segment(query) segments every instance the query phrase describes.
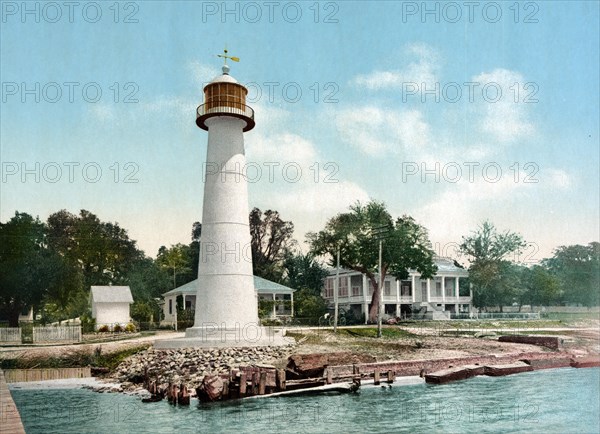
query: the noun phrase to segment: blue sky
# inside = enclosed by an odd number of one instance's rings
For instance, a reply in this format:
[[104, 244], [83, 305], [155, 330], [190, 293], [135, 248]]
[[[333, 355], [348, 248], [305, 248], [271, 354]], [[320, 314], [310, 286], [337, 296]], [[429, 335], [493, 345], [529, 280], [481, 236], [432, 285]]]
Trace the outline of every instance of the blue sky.
[[463, 2], [265, 2], [140, 2], [82, 2], [71, 9], [63, 3], [27, 2], [3, 2], [1, 29], [1, 147], [0, 222], [9, 219], [16, 210], [45, 218], [54, 211], [88, 209], [105, 221], [118, 221], [151, 257], [161, 245], [188, 242], [192, 223], [202, 218], [202, 169], [206, 156], [207, 134], [195, 126], [195, 107], [202, 103], [202, 85], [219, 73], [222, 62], [216, 56], [225, 46], [242, 61], [232, 65], [231, 75], [249, 87], [249, 104], [256, 110], [256, 128], [245, 135], [248, 164], [250, 205], [279, 211], [283, 218], [295, 222], [297, 239], [302, 243], [306, 232], [321, 229], [327, 219], [357, 200], [384, 200], [393, 216], [410, 214], [429, 229], [434, 248], [441, 254], [454, 255], [454, 245], [486, 218], [500, 228], [520, 232], [530, 244], [520, 259], [529, 262], [548, 257], [556, 246], [599, 240], [599, 2], [482, 2], [472, 10]]

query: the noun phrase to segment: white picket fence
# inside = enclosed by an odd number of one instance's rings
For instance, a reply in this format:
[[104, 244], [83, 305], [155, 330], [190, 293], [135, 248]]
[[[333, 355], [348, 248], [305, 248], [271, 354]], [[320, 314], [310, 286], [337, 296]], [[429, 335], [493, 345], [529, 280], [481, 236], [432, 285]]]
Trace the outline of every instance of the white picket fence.
[[0, 343], [21, 343], [21, 329], [17, 328], [9, 327], [11, 328], [0, 327]]
[[81, 342], [81, 326], [48, 326], [46, 327], [33, 327], [33, 342], [36, 343], [63, 342]]

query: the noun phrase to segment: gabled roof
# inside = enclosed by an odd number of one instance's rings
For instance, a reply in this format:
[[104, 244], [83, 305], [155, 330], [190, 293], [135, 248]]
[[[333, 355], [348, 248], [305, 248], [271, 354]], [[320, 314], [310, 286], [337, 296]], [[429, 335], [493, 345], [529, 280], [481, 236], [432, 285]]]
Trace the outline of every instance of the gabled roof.
[[93, 302], [98, 303], [133, 303], [132, 295], [129, 286], [91, 286], [91, 297]]
[[[294, 289], [268, 280], [254, 275], [254, 286], [256, 291], [260, 294], [290, 294], [296, 291]], [[187, 295], [196, 295], [198, 284], [198, 279], [194, 280], [174, 289], [162, 294], [163, 296], [184, 294]]]

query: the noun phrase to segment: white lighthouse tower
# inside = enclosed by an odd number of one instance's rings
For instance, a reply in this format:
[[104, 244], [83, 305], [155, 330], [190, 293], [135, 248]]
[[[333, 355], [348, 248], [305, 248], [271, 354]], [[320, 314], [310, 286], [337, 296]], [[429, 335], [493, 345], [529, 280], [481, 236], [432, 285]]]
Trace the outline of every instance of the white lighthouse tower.
[[287, 344], [288, 340], [266, 328], [260, 327], [258, 316], [258, 300], [254, 285], [249, 222], [248, 187], [244, 171], [246, 163], [243, 134], [255, 127], [253, 108], [246, 105], [247, 89], [230, 76], [226, 59], [239, 60], [228, 56], [225, 50], [223, 72], [204, 87], [204, 103], [197, 108], [196, 126], [208, 132], [207, 160], [205, 166], [203, 209], [197, 294], [194, 326], [187, 329], [185, 338], [157, 342], [157, 347], [168, 348], [192, 346], [258, 346]]

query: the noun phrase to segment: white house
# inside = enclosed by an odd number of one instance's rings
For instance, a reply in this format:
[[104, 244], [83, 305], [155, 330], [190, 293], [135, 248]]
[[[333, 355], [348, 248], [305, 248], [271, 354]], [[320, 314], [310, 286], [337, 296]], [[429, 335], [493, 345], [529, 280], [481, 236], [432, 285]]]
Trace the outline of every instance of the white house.
[[[254, 277], [254, 285], [257, 297], [261, 300], [270, 300], [274, 301], [271, 317], [274, 318], [282, 316], [293, 316], [293, 294], [295, 290], [286, 286], [255, 276]], [[177, 296], [182, 296], [184, 309], [194, 311], [196, 308], [196, 296], [198, 283], [198, 279], [194, 280], [163, 294], [164, 300], [163, 308], [164, 318], [161, 322], [161, 325], [173, 325], [177, 323], [177, 315], [176, 300]]]
[[96, 321], [96, 328], [106, 325], [110, 328], [117, 324], [125, 326], [131, 321], [130, 316], [130, 306], [133, 302], [132, 295], [129, 286], [91, 286], [91, 296], [90, 294], [92, 312], [92, 316]]
[[[466, 281], [469, 271], [456, 265], [451, 258], [435, 257], [434, 261], [438, 268], [437, 275], [430, 279], [422, 279], [420, 273], [410, 269], [408, 280], [396, 280], [395, 276], [386, 275], [382, 296], [385, 315], [394, 317], [413, 316], [435, 319], [449, 319], [452, 314], [470, 312], [472, 304], [472, 293]], [[342, 309], [351, 310], [357, 316], [364, 316], [366, 324], [374, 287], [367, 276], [356, 271], [341, 269], [339, 275], [338, 303]], [[333, 306], [334, 300], [334, 292], [336, 276], [335, 268], [324, 281], [323, 297]]]

